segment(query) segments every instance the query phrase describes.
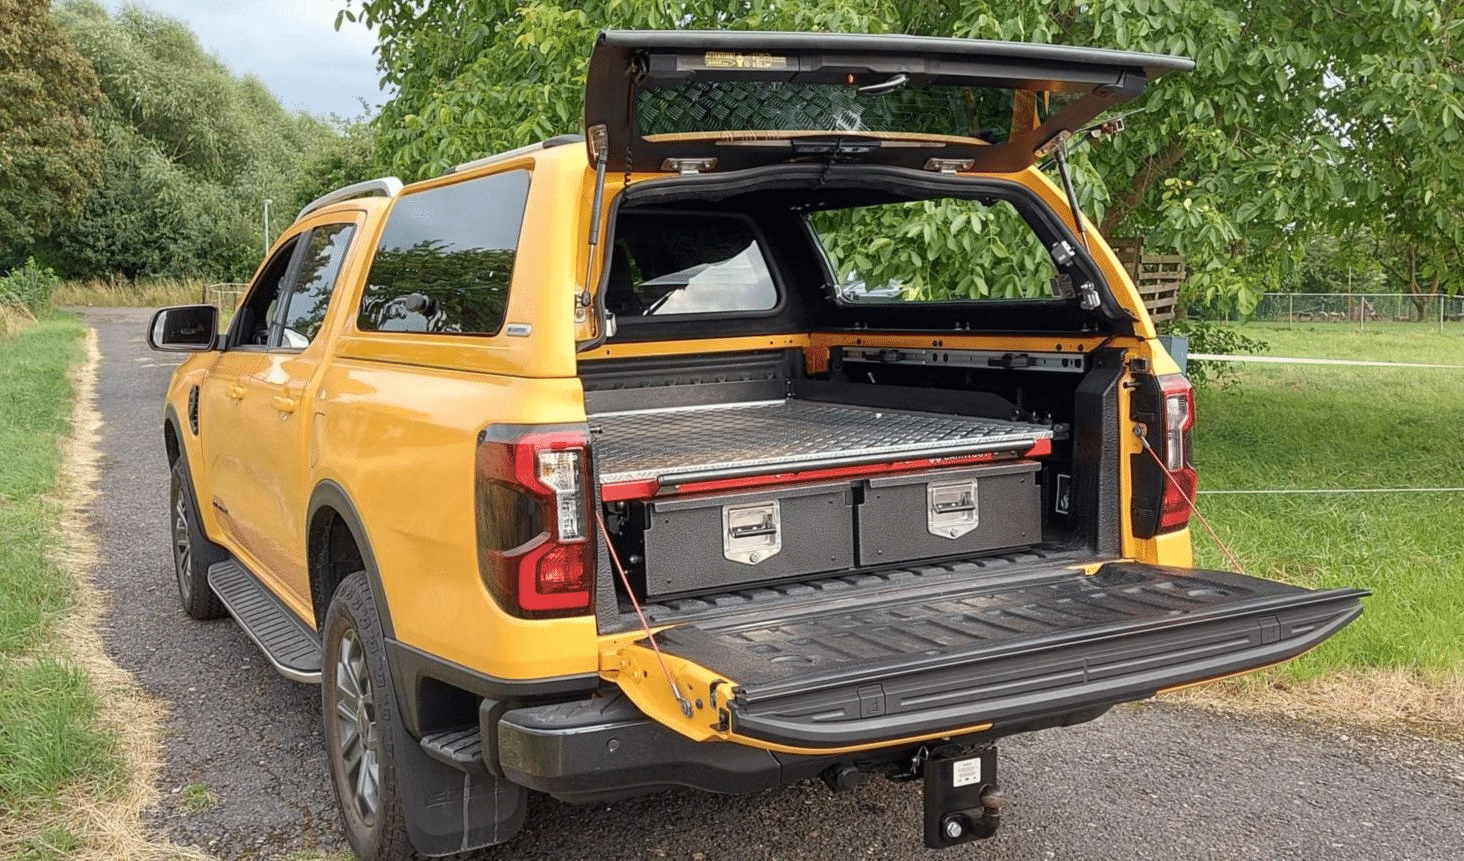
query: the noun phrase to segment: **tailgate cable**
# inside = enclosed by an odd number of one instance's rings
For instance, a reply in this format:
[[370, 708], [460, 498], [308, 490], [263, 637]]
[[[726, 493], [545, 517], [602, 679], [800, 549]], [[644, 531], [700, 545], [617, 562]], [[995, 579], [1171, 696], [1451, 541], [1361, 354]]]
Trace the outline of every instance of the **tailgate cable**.
[[684, 716], [690, 718], [694, 712], [691, 701], [684, 696], [667, 665], [629, 580], [628, 575], [611, 541], [602, 513], [597, 511], [596, 516], [597, 523], [616, 570], [657, 658], [658, 662], [666, 677], [671, 690]]
[[1228, 561], [1239, 574], [1247, 574], [1245, 568], [1235, 554], [1221, 538], [1205, 516], [1200, 512], [1194, 499], [1174, 476], [1149, 442], [1145, 433], [1141, 430], [1142, 426], [1138, 425], [1134, 429], [1144, 447], [1166, 478], [1175, 488], [1185, 500], [1191, 513], [1199, 520]]

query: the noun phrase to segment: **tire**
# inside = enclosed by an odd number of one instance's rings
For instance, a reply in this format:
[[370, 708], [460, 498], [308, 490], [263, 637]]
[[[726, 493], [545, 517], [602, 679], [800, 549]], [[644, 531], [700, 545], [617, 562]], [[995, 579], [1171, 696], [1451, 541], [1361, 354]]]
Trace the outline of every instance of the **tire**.
[[327, 758], [349, 845], [363, 861], [392, 861], [417, 858], [407, 831], [402, 790], [397, 776], [393, 732], [398, 718], [379, 617], [364, 570], [351, 575], [341, 583], [329, 605], [323, 628], [322, 710]]
[[190, 476], [184, 459], [180, 456], [172, 466], [170, 486], [170, 509], [171, 541], [175, 576], [182, 608], [188, 616], [198, 620], [218, 619], [227, 615], [227, 611], [207, 582], [208, 567], [229, 557], [227, 552], [209, 540], [203, 532]]

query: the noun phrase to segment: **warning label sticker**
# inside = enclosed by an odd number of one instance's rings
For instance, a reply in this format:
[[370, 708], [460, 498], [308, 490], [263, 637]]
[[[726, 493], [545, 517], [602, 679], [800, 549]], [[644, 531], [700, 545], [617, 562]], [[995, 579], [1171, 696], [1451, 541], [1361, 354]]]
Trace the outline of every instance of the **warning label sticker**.
[[953, 774], [952, 779], [953, 787], [960, 787], [980, 783], [982, 778], [982, 760], [978, 757], [970, 759], [953, 762]]
[[782, 69], [787, 68], [788, 62], [786, 57], [760, 53], [756, 54], [748, 54], [733, 52], [706, 52], [704, 56], [704, 63], [709, 68], [727, 68], [764, 70], [771, 69]]

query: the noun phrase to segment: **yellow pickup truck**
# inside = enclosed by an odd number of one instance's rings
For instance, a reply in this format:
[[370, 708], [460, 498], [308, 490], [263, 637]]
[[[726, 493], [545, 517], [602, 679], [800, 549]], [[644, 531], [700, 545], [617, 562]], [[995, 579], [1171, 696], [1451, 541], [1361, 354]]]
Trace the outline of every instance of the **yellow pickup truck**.
[[350, 843], [363, 858], [431, 857], [506, 841], [521, 827], [528, 790], [589, 803], [675, 786], [738, 794], [817, 776], [839, 790], [876, 775], [924, 783], [923, 841], [938, 848], [993, 834], [1001, 817], [994, 742], [1005, 735], [1091, 720], [1116, 704], [1283, 661], [1318, 644], [1361, 613], [1361, 591], [1315, 591], [1191, 565], [1193, 395], [1110, 248], [1078, 211], [1065, 154], [1109, 110], [1188, 59], [1081, 48], [894, 36], [701, 32], [603, 32], [589, 63], [584, 133], [481, 159], [412, 186], [387, 177], [350, 186], [310, 204], [273, 247], [224, 331], [212, 306], [163, 308], [148, 331], [155, 349], [191, 351], [168, 390], [161, 431], [172, 473], [173, 549], [182, 608], [195, 619], [232, 615], [283, 675], [322, 687], [325, 744]]

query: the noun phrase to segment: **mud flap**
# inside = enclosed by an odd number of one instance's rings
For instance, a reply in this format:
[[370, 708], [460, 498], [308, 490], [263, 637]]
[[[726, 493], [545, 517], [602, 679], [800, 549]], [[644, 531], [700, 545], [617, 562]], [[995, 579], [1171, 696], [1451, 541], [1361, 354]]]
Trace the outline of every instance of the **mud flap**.
[[393, 743], [396, 759], [396, 776], [403, 784], [404, 816], [411, 843], [418, 853], [431, 857], [439, 857], [498, 844], [511, 839], [524, 824], [527, 799], [526, 789], [504, 780], [458, 770], [427, 755], [399, 721], [393, 721]]

